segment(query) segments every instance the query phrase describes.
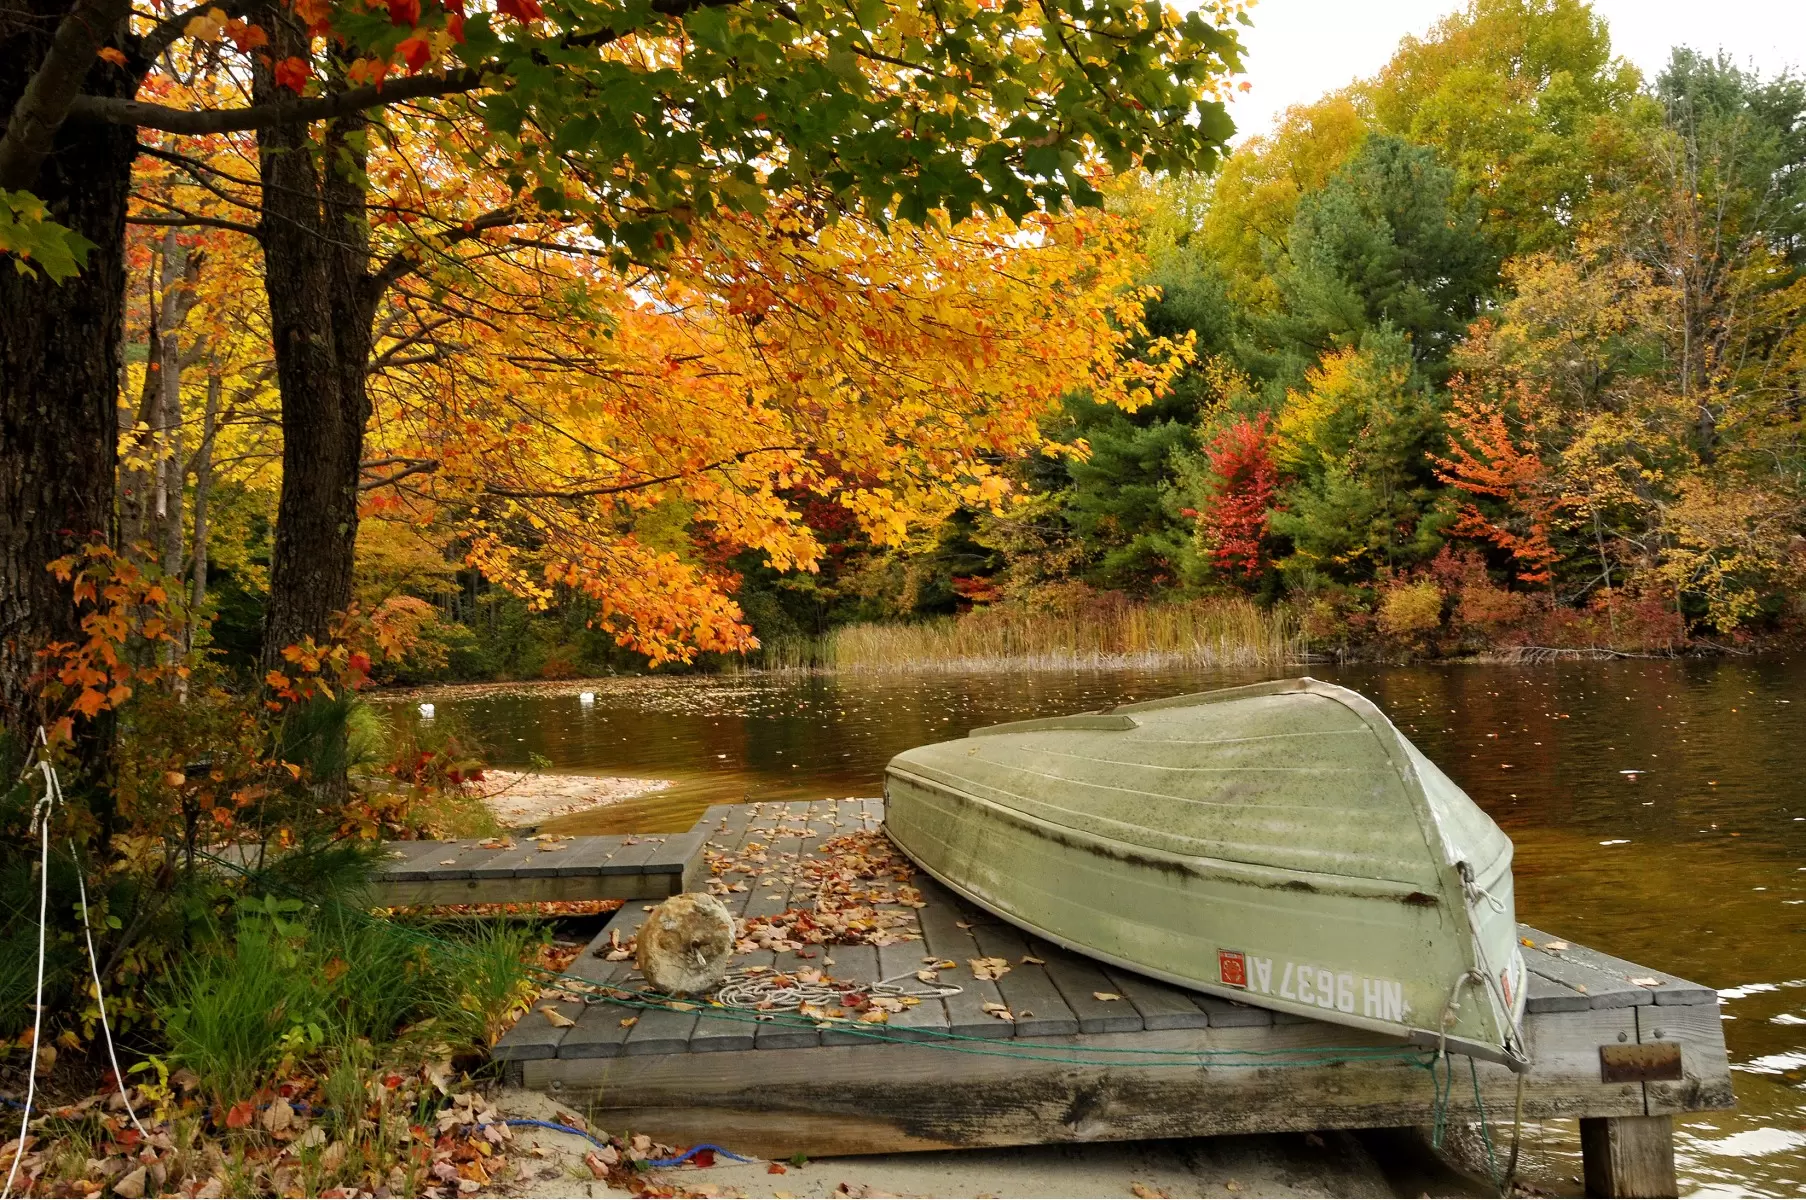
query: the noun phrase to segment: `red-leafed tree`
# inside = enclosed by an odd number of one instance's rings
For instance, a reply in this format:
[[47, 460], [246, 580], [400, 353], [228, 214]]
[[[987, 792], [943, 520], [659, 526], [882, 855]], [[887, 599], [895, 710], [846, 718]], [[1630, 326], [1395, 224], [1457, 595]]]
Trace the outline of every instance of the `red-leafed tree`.
[[1523, 383], [1513, 385], [1514, 394], [1503, 404], [1483, 396], [1476, 385], [1460, 374], [1451, 379], [1452, 409], [1448, 417], [1451, 458], [1435, 457], [1438, 479], [1473, 498], [1489, 497], [1497, 501], [1487, 513], [1472, 498], [1464, 503], [1450, 532], [1454, 536], [1489, 542], [1512, 556], [1519, 581], [1532, 584], [1549, 584], [1561, 555], [1551, 542], [1551, 532], [1562, 501], [1551, 486], [1546, 468], [1534, 449], [1519, 448], [1506, 421], [1508, 406], [1523, 414], [1534, 397]]
[[1278, 471], [1272, 455], [1272, 441], [1267, 413], [1252, 421], [1240, 416], [1202, 447], [1214, 481], [1196, 518], [1215, 567], [1225, 574], [1255, 580], [1264, 575], [1267, 565], [1264, 544], [1278, 483]]

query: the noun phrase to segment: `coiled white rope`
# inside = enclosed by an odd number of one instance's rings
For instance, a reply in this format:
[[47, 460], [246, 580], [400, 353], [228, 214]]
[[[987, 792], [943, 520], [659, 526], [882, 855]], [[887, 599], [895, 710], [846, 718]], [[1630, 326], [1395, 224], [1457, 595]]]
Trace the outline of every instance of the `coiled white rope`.
[[824, 978], [818, 982], [804, 983], [794, 975], [765, 970], [738, 969], [730, 973], [712, 997], [723, 1007], [753, 1011], [794, 1011], [806, 1006], [824, 1008], [843, 1005], [848, 995], [924, 1000], [943, 998], [959, 994], [964, 990], [956, 985], [933, 985], [914, 989], [898, 981], [918, 978], [914, 972], [907, 972], [869, 984], [846, 983]]

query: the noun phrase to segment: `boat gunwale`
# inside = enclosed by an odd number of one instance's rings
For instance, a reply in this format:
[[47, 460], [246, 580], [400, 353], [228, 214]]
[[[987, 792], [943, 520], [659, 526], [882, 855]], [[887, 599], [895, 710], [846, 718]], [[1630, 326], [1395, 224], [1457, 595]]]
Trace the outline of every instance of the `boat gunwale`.
[[[1320, 893], [1343, 894], [1360, 898], [1406, 902], [1406, 896], [1428, 896], [1421, 881], [1402, 880], [1370, 874], [1343, 874], [1248, 862], [1205, 855], [1184, 854], [1123, 839], [1101, 836], [1092, 831], [1062, 824], [960, 789], [953, 783], [898, 766], [893, 762], [885, 771], [913, 783], [956, 796], [960, 801], [981, 805], [1009, 821], [1058, 831], [1063, 840], [1119, 847], [1138, 857], [1159, 861], [1201, 878], [1215, 878], [1270, 890], [1302, 882]], [[1438, 894], [1434, 899], [1441, 905], [1447, 898]]]

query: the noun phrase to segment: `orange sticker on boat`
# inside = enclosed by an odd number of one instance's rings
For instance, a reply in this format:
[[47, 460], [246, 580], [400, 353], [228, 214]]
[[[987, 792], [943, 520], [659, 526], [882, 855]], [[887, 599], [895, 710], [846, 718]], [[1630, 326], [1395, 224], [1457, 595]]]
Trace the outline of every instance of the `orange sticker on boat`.
[[1219, 949], [1218, 954], [1220, 980], [1223, 984], [1240, 988], [1247, 988], [1247, 974], [1245, 958], [1243, 952], [1230, 950]]

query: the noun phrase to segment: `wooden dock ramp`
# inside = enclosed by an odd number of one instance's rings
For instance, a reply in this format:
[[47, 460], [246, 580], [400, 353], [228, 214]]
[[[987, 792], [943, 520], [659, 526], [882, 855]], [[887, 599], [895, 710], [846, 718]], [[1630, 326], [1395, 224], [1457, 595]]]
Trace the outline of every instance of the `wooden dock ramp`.
[[[702, 1005], [648, 1007], [632, 962], [605, 957], [632, 937], [651, 905], [628, 903], [570, 969], [571, 976], [621, 991], [627, 1002], [571, 993], [551, 1005], [576, 1022], [567, 1028], [531, 1012], [494, 1049], [513, 1080], [557, 1095], [608, 1128], [641, 1132], [678, 1146], [705, 1140], [769, 1157], [824, 1156], [969, 1147], [1431, 1124], [1440, 1106], [1450, 1121], [1488, 1121], [1496, 1141], [1508, 1136], [1519, 1078], [1501, 1066], [1451, 1056], [1433, 1072], [1395, 1040], [1179, 989], [1064, 952], [958, 900], [923, 874], [903, 887], [874, 884], [878, 910], [916, 919], [865, 943], [742, 953], [735, 962], [793, 972], [815, 966], [841, 982], [869, 982], [922, 968], [926, 956], [959, 964], [940, 973], [963, 991], [898, 1013], [884, 1026], [774, 1019]], [[1671, 1115], [1732, 1107], [1733, 1098], [1715, 991], [1522, 927], [1531, 979], [1525, 1032], [1534, 1064], [1523, 1080], [1525, 1118], [1580, 1118], [1589, 1192], [1596, 1195], [1674, 1195]], [[814, 910], [822, 884], [804, 868], [832, 838], [881, 825], [880, 800], [839, 800], [711, 808], [699, 825], [716, 873], [709, 886], [743, 919]], [[994, 981], [974, 977], [970, 960], [1004, 958], [1011, 968]]]
[[700, 825], [685, 833], [541, 838], [527, 836], [455, 841], [418, 841], [385, 843], [386, 857], [370, 878], [374, 901], [382, 907], [661, 898], [700, 886], [707, 875], [701, 850], [706, 830]]

